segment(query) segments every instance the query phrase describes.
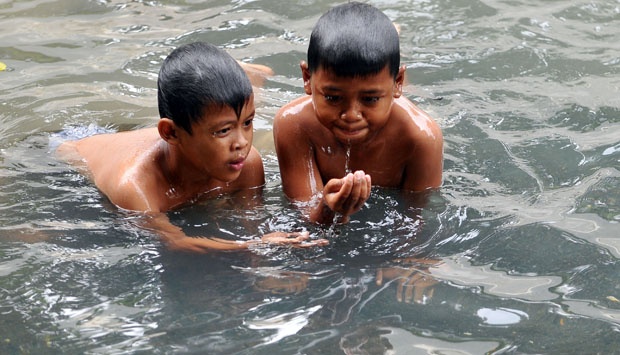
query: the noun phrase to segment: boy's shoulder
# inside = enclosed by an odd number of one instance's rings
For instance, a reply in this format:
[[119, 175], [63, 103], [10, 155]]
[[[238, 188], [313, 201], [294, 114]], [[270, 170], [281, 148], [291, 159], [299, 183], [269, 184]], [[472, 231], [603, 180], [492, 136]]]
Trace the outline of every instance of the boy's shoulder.
[[[115, 204], [124, 208], [140, 210], [143, 204], [147, 204], [149, 191], [157, 184], [155, 180], [161, 175], [157, 173], [153, 157], [146, 157], [155, 153], [153, 149], [159, 138], [156, 129], [149, 128], [125, 132], [100, 134], [84, 138], [80, 140], [63, 143], [57, 150], [57, 156], [86, 172], [100, 190]], [[136, 196], [140, 194], [144, 195], [141, 202]]]
[[275, 118], [279, 120], [286, 119], [296, 119], [300, 117], [304, 117], [314, 113], [314, 110], [312, 104], [312, 97], [308, 95], [304, 95], [290, 101], [281, 107], [277, 112]]
[[417, 106], [414, 102], [403, 96], [402, 96], [394, 100], [394, 105], [392, 111], [392, 125], [400, 127], [400, 128], [410, 132], [425, 135], [435, 135], [442, 132], [438, 123], [430, 114], [429, 114]]
[[84, 162], [88, 163], [89, 167], [94, 164], [101, 168], [117, 165], [115, 166], [118, 171], [119, 166], [119, 162], [132, 159], [137, 153], [145, 150], [145, 148], [150, 148], [160, 139], [156, 128], [146, 128], [131, 131], [99, 134], [91, 136], [75, 141], [64, 142], [56, 151], [60, 158], [72, 158], [69, 162], [75, 163], [74, 159], [78, 157]]
[[391, 112], [391, 116], [380, 135], [375, 136], [375, 143], [388, 142], [396, 150], [414, 152], [420, 148], [425, 147], [436, 150], [430, 147], [439, 147], [443, 145], [443, 138], [440, 126], [436, 120], [410, 100], [402, 96], [395, 100]]
[[291, 135], [289, 134], [299, 135], [316, 126], [320, 126], [320, 122], [316, 118], [311, 96], [302, 96], [289, 102], [278, 110], [274, 118], [274, 133], [276, 136]]

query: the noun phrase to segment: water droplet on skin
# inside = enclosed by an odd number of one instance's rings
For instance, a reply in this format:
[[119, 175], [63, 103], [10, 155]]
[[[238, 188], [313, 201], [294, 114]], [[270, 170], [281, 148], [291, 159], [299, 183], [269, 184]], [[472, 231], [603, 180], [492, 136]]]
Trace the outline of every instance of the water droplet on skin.
[[177, 192], [175, 188], [171, 186], [165, 194], [168, 198], [173, 198], [178, 196]]
[[345, 175], [351, 173], [351, 170], [349, 166], [350, 161], [351, 147], [350, 141], [349, 141], [347, 146], [345, 158]]

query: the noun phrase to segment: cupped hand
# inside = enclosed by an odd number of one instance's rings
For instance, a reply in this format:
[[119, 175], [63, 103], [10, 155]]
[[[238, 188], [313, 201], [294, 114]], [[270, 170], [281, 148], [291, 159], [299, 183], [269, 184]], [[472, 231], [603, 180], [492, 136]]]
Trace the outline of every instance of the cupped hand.
[[332, 211], [339, 213], [346, 217], [360, 210], [363, 206], [370, 196], [371, 188], [371, 177], [360, 170], [354, 173], [350, 173], [341, 179], [330, 179], [324, 188], [323, 197], [326, 204]]

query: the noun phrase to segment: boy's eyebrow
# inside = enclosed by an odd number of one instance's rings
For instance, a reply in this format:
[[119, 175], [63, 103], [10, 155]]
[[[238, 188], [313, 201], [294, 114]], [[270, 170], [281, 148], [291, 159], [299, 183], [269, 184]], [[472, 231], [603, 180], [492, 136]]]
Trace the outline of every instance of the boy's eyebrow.
[[[380, 89], [371, 89], [367, 90], [362, 90], [361, 93], [364, 94], [368, 95], [369, 94], [380, 94], [384, 92], [384, 90]], [[323, 87], [323, 90], [326, 91], [330, 91], [337, 92], [344, 91], [344, 89], [339, 88], [341, 87], [329, 86], [330, 85]]]
[[244, 120], [251, 117], [255, 116], [256, 110], [253, 110], [252, 112], [245, 117], [240, 116], [239, 118], [234, 118], [236, 119], [231, 118], [213, 123], [212, 126], [217, 127], [223, 126], [229, 124], [233, 124], [239, 121], [240, 120]]
[[256, 115], [256, 110], [251, 111], [253, 112], [249, 112], [251, 113], [247, 115], [246, 118], [252, 117]]

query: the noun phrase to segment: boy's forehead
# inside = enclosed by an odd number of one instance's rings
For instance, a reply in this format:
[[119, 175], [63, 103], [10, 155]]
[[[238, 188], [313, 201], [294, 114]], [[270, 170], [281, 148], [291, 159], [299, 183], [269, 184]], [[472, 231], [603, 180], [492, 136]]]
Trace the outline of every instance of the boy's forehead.
[[254, 102], [253, 95], [251, 95], [241, 108], [240, 117], [238, 117], [234, 109], [230, 105], [224, 104], [209, 104], [205, 106], [202, 117], [204, 122], [211, 122], [225, 120], [236, 120], [245, 118], [244, 116], [254, 112], [255, 108]]
[[339, 81], [364, 80], [369, 80], [373, 81], [376, 80], [389, 79], [393, 79], [391, 73], [390, 75], [388, 64], [382, 70], [376, 73], [367, 73], [353, 76], [343, 75], [339, 75], [335, 69], [322, 66], [318, 67], [312, 75], [314, 79], [318, 79], [324, 81]]

